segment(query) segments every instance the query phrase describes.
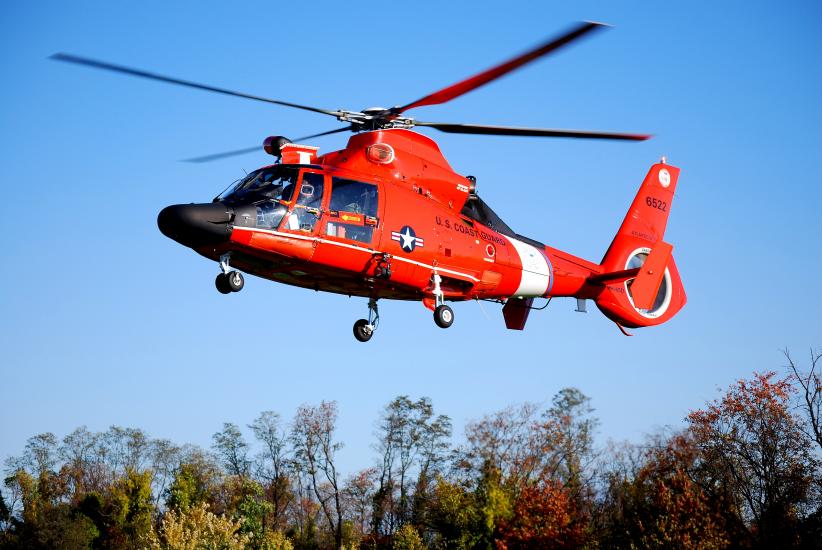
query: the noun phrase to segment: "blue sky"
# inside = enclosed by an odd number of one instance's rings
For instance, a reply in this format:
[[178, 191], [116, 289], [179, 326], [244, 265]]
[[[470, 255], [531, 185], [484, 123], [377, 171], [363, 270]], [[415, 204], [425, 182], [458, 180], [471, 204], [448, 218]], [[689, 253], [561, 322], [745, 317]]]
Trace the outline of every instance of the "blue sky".
[[[374, 424], [383, 405], [397, 395], [430, 396], [437, 411], [453, 416], [457, 441], [467, 420], [521, 401], [547, 401], [561, 388], [574, 385], [590, 396], [602, 422], [599, 439], [638, 439], [664, 425], [679, 426], [687, 412], [716, 396], [716, 389], [758, 370], [779, 369], [786, 345], [802, 358], [809, 347], [822, 345], [822, 227], [819, 155], [822, 150], [822, 36], [817, 26], [822, 10], [815, 2], [570, 3], [311, 3], [303, 5], [210, 2], [68, 3], [5, 2], [0, 9], [0, 184], [0, 233], [5, 254], [1, 275], [0, 458], [21, 452], [27, 437], [49, 430], [61, 437], [81, 424], [100, 431], [112, 424], [141, 427], [153, 436], [205, 445], [226, 420], [245, 426], [262, 410], [276, 410], [289, 419], [299, 404], [338, 400], [342, 466], [348, 471], [371, 465]], [[366, 301], [305, 291], [249, 277], [242, 293], [223, 297], [212, 287], [217, 266], [158, 233], [155, 215], [167, 204], [208, 201], [238, 176], [269, 161], [263, 153], [202, 165], [182, 164], [178, 159], [254, 145], [270, 134], [298, 136], [335, 128], [335, 121], [312, 114], [47, 61], [49, 54], [64, 51], [321, 108], [357, 109], [408, 102], [510, 57], [581, 20], [608, 21], [613, 27], [444, 106], [425, 107], [410, 114], [424, 120], [648, 132], [657, 137], [641, 144], [430, 134], [457, 171], [477, 176], [480, 193], [515, 230], [596, 262], [607, 247], [648, 167], [663, 155], [683, 170], [668, 229], [690, 302], [672, 322], [625, 338], [600, 312], [575, 313], [573, 300], [554, 300], [545, 311], [533, 313], [524, 332], [506, 331], [497, 305], [457, 304], [455, 325], [443, 332], [418, 303], [381, 303], [382, 326], [367, 346], [354, 341], [350, 325], [366, 313]], [[325, 152], [345, 146], [344, 134], [315, 140]]]

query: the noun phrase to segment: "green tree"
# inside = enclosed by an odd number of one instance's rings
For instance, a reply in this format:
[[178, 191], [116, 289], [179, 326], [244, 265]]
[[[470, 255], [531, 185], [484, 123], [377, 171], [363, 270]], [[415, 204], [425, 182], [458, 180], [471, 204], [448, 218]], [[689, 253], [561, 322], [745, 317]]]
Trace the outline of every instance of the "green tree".
[[378, 475], [378, 487], [374, 495], [372, 515], [375, 532], [389, 534], [406, 522], [413, 521], [419, 524], [424, 511], [421, 506], [426, 499], [414, 497], [413, 487], [424, 492], [446, 457], [451, 431], [451, 421], [446, 415], [435, 416], [430, 398], [423, 397], [414, 402], [408, 396], [402, 395], [397, 397], [386, 406], [381, 420], [379, 446], [383, 460]]
[[220, 473], [217, 466], [200, 453], [193, 453], [186, 461], [181, 463], [174, 474], [172, 481], [167, 491], [166, 504], [169, 508], [179, 511], [184, 511], [193, 506], [197, 506], [203, 503], [212, 503], [219, 481]]
[[407, 524], [403, 526], [394, 534], [392, 542], [392, 550], [424, 550], [425, 548], [422, 539], [416, 529], [411, 524]]
[[237, 485], [239, 500], [236, 505], [234, 516], [241, 524], [240, 533], [248, 534], [252, 545], [256, 548], [260, 548], [266, 539], [265, 518], [273, 506], [263, 498], [263, 490], [259, 483], [253, 480], [238, 479]]
[[295, 497], [290, 488], [287, 448], [287, 436], [281, 427], [279, 414], [272, 411], [263, 411], [250, 426], [257, 440], [262, 444], [263, 448], [257, 459], [257, 475], [265, 485], [265, 491], [271, 506], [272, 524], [275, 529], [283, 528], [288, 507]]
[[249, 445], [243, 436], [238, 426], [232, 423], [224, 423], [222, 431], [218, 432], [213, 435], [213, 448], [222, 459], [225, 466], [229, 474], [244, 477], [248, 474], [250, 463], [248, 456]]
[[158, 532], [151, 531], [144, 539], [143, 544], [152, 550], [196, 550], [203, 549], [242, 550], [248, 547], [250, 540], [250, 535], [240, 533], [241, 522], [230, 519], [223, 516], [218, 516], [209, 511], [207, 503], [200, 503], [182, 511], [168, 510], [164, 515]]
[[49, 486], [60, 487], [53, 473], [45, 472], [37, 479], [23, 469], [19, 469], [6, 479], [6, 485], [19, 495], [22, 503], [21, 522], [13, 521], [14, 528], [5, 535], [3, 543], [10, 548], [42, 549], [63, 548], [71, 550], [75, 549], [88, 548], [100, 534], [90, 519], [72, 510], [68, 503], [62, 502], [62, 495]]
[[428, 509], [428, 523], [433, 533], [435, 547], [459, 549], [467, 549], [476, 547], [482, 540], [483, 526], [483, 519], [474, 495], [467, 487], [462, 484], [450, 481], [439, 474], [436, 479]]
[[107, 525], [105, 536], [111, 547], [136, 547], [148, 534], [151, 530], [154, 510], [151, 489], [151, 471], [137, 472], [129, 467], [123, 476], [117, 479], [111, 487], [104, 504], [105, 514]]

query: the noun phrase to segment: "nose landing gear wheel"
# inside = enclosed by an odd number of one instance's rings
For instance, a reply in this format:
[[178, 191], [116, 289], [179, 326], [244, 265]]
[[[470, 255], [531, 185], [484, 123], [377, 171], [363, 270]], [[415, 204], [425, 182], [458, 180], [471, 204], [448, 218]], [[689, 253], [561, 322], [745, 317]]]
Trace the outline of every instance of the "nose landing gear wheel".
[[244, 279], [242, 274], [238, 271], [232, 271], [225, 275], [228, 286], [232, 292], [238, 292], [243, 289], [244, 283]]
[[437, 306], [434, 312], [434, 319], [436, 324], [441, 328], [447, 328], [451, 326], [454, 320], [454, 314], [452, 310], [449, 306], [445, 305]]
[[239, 292], [244, 287], [244, 279], [242, 273], [235, 271], [230, 271], [232, 272], [218, 274], [215, 281], [215, 285], [218, 291], [223, 294], [228, 294], [232, 292]]
[[373, 329], [369, 323], [367, 319], [361, 319], [356, 321], [353, 327], [353, 332], [356, 339], [361, 342], [366, 342], [370, 340], [373, 334]]
[[223, 294], [228, 294], [232, 292], [231, 288], [229, 287], [229, 283], [226, 276], [222, 272], [216, 276], [215, 285], [218, 291]]

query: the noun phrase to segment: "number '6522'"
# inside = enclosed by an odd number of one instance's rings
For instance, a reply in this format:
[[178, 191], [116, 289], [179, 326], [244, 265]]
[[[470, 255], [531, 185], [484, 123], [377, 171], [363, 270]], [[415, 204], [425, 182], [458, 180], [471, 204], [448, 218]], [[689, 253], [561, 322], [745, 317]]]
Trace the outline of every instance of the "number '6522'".
[[665, 202], [649, 196], [646, 196], [645, 199], [646, 204], [650, 207], [658, 209], [664, 212], [667, 211], [667, 203]]

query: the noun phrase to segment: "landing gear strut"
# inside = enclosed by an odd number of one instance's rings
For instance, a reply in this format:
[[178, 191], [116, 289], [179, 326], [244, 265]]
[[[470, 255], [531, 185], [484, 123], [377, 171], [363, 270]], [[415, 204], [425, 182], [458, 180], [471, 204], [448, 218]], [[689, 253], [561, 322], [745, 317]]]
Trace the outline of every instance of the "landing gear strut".
[[216, 276], [215, 285], [218, 291], [223, 294], [228, 294], [232, 292], [239, 292], [244, 287], [244, 276], [238, 271], [234, 271], [230, 270], [229, 262], [230, 258], [230, 252], [220, 256], [220, 267], [222, 272]]
[[436, 325], [444, 329], [449, 327], [453, 324], [454, 318], [453, 310], [448, 306], [444, 304], [444, 294], [441, 288], [441, 277], [435, 270], [432, 277], [434, 286], [433, 291], [436, 306], [433, 314]]
[[356, 339], [361, 342], [366, 342], [370, 340], [378, 326], [379, 322], [379, 315], [377, 303], [377, 299], [370, 297], [368, 306], [369, 312], [368, 319], [360, 319], [356, 321], [353, 327], [353, 332]]

